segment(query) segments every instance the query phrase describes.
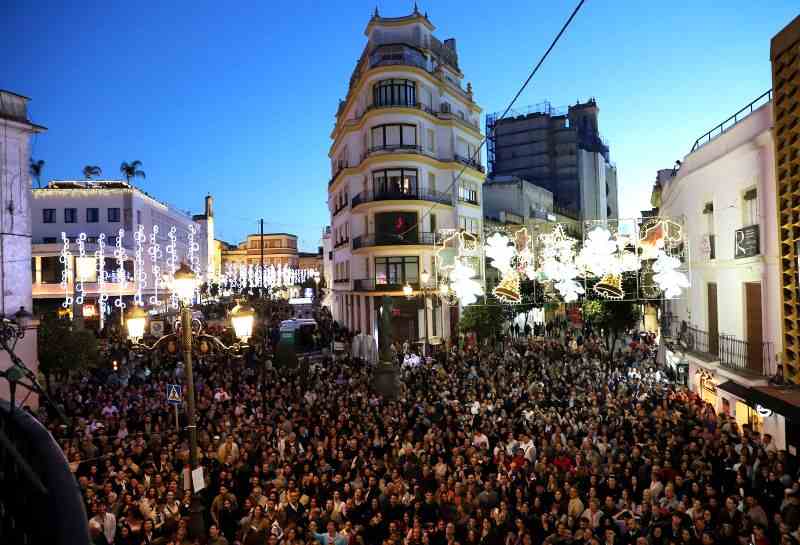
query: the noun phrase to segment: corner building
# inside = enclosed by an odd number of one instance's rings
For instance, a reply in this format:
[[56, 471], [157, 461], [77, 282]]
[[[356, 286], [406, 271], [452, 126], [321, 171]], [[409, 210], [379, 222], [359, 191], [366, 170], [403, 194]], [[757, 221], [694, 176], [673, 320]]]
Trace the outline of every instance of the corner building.
[[[481, 108], [475, 103], [470, 83], [463, 85], [464, 77], [459, 65], [455, 39], [437, 40], [431, 21], [416, 10], [408, 16], [393, 18], [381, 17], [376, 10], [365, 30], [368, 41], [351, 76], [347, 98], [339, 103], [329, 156], [332, 176], [328, 185], [328, 204], [330, 209], [333, 280], [333, 318], [350, 329], [377, 336], [381, 298], [386, 295], [393, 297], [392, 320], [393, 337], [399, 341], [450, 337], [458, 319], [458, 308], [444, 306], [434, 297], [420, 297], [420, 278], [429, 275], [428, 287], [436, 286], [435, 252], [443, 230], [460, 229], [480, 235], [482, 231], [482, 186], [485, 176], [479, 153]], [[404, 298], [402, 288], [408, 282], [414, 289], [414, 299]]]

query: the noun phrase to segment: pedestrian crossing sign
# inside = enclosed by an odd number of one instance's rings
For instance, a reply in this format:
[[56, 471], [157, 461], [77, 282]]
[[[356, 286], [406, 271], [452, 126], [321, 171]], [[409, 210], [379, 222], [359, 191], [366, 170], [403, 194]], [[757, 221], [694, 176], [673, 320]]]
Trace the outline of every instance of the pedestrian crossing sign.
[[182, 387], [177, 384], [167, 384], [167, 403], [178, 405], [182, 403]]

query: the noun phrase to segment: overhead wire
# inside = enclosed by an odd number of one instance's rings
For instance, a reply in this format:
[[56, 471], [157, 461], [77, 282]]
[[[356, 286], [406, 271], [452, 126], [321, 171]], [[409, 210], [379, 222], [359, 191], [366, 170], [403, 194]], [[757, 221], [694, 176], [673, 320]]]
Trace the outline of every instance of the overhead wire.
[[[580, 0], [549, 46], [502, 114], [496, 121], [499, 121], [505, 118], [523, 92], [544, 62], [569, 26], [585, 2], [585, 0]], [[403, 238], [407, 234], [418, 227], [424, 218], [428, 216], [439, 203], [433, 203], [420, 217], [416, 222], [406, 230], [398, 235], [399, 238]], [[489, 135], [484, 135], [479, 145], [470, 158], [470, 162], [474, 165]], [[444, 193], [450, 193], [462, 177], [468, 166], [466, 163]]]

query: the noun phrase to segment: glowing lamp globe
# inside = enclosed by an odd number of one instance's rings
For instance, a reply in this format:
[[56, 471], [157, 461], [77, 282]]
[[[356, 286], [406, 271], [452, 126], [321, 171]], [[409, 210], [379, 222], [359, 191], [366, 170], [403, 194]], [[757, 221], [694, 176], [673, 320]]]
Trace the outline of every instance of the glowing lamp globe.
[[231, 313], [231, 323], [234, 329], [236, 336], [244, 343], [246, 343], [252, 335], [255, 316], [255, 310], [249, 305], [245, 303], [240, 303], [235, 306]]
[[147, 319], [147, 315], [141, 307], [135, 305], [129, 313], [125, 321], [129, 339], [134, 342], [138, 342], [143, 337]]
[[413, 297], [413, 289], [408, 282], [403, 287], [403, 293], [407, 299]]
[[195, 274], [184, 261], [175, 273], [172, 285], [172, 290], [184, 304], [189, 304], [194, 296], [196, 287], [197, 278]]
[[423, 285], [427, 285], [430, 278], [430, 274], [428, 271], [424, 270], [420, 273], [420, 279]]

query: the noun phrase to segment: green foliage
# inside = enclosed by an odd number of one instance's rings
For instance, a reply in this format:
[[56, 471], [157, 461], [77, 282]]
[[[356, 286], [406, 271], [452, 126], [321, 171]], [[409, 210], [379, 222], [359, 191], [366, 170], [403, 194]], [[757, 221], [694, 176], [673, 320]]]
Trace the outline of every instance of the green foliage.
[[583, 320], [602, 332], [608, 350], [616, 344], [616, 340], [622, 336], [625, 331], [635, 326], [640, 321], [640, 310], [637, 302], [633, 301], [616, 300], [594, 299], [583, 302]]
[[38, 331], [38, 349], [39, 369], [46, 375], [54, 374], [59, 375], [64, 375], [74, 370], [98, 365], [99, 360], [98, 343], [94, 333], [89, 330], [76, 328], [70, 320], [65, 318], [59, 318], [52, 313], [44, 316]]
[[489, 338], [500, 332], [506, 317], [505, 307], [493, 298], [486, 298], [486, 304], [476, 304], [470, 305], [464, 308], [459, 324], [460, 331], [465, 332], [475, 332], [479, 339]]

